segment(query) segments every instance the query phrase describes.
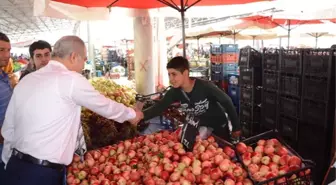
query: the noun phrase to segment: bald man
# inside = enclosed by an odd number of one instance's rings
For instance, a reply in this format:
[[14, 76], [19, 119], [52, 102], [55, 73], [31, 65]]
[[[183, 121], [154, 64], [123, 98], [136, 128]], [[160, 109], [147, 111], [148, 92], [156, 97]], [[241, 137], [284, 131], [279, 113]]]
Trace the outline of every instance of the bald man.
[[81, 106], [85, 107], [108, 119], [112, 119], [121, 123], [128, 121], [135, 124], [143, 118], [143, 114], [116, 102], [106, 98], [94, 89], [84, 76], [80, 75], [87, 59], [86, 54], [86, 49], [83, 41], [79, 38], [75, 36], [66, 36], [56, 42], [52, 56], [52, 60], [44, 67], [22, 79], [15, 89], [7, 110], [5, 120], [2, 129], [2, 134], [4, 138], [4, 147], [2, 155], [2, 159], [6, 165], [6, 185], [57, 185], [61, 184], [65, 166], [70, 164], [76, 147], [76, 143], [80, 126]]

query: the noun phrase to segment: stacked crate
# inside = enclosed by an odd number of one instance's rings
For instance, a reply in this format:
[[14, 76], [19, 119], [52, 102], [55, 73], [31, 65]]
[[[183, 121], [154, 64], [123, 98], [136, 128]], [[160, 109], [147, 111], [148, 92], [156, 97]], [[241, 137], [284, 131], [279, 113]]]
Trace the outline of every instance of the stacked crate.
[[252, 48], [244, 48], [240, 50], [239, 59], [239, 70], [240, 68], [239, 76], [240, 98], [239, 112], [241, 125], [242, 127], [243, 136], [248, 137], [255, 135], [260, 133], [260, 119], [261, 87], [262, 83], [261, 64], [262, 56], [260, 52], [257, 51]]
[[226, 90], [224, 91], [228, 92], [228, 80], [229, 74], [237, 74], [238, 64], [238, 45], [234, 44], [222, 44], [220, 45], [211, 45], [211, 54], [210, 58], [211, 64], [211, 81], [214, 81], [220, 88]]
[[[302, 51], [303, 56], [302, 91], [301, 105], [302, 109], [301, 114], [301, 121], [298, 136], [298, 150], [302, 156], [314, 160], [317, 165], [316, 168], [316, 174], [325, 174], [331, 161], [330, 162], [331, 155], [330, 150], [332, 143], [332, 134], [334, 120], [335, 100], [335, 50], [329, 49], [319, 49], [309, 50], [307, 49]], [[317, 176], [316, 179], [317, 184], [321, 184], [323, 176]]]
[[278, 108], [280, 113], [279, 118], [278, 130], [279, 130], [282, 136], [287, 142], [291, 146], [296, 149], [297, 145], [298, 135], [299, 128], [301, 108], [301, 98], [302, 76], [302, 50], [299, 49], [295, 50], [280, 50], [280, 85], [279, 106]]
[[277, 50], [269, 49], [263, 49], [262, 68], [262, 80], [263, 78], [262, 85], [262, 107], [261, 114], [262, 112], [261, 120], [261, 124], [260, 126], [262, 131], [265, 131], [277, 128], [279, 116], [278, 112], [279, 84], [280, 79], [279, 55], [280, 51], [276, 49]]
[[330, 161], [330, 153], [335, 104], [335, 51], [330, 49], [298, 49], [296, 50], [264, 50], [263, 55], [263, 75], [261, 127], [262, 131], [273, 129], [278, 129], [282, 137], [291, 147], [295, 149], [305, 158], [311, 159], [317, 164], [315, 174], [316, 174], [314, 182], [319, 185]]

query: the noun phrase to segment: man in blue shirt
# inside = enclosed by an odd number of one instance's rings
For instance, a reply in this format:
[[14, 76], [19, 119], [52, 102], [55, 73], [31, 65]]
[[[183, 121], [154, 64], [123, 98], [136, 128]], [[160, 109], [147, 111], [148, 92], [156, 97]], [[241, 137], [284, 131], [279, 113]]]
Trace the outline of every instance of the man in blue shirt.
[[[9, 62], [10, 57], [10, 53], [11, 47], [9, 38], [4, 34], [5, 33], [0, 32], [0, 130], [1, 132], [1, 128], [4, 121], [5, 117], [6, 110], [10, 100], [12, 94], [12, 90], [8, 76], [1, 68], [7, 66]], [[3, 164], [0, 158], [0, 185], [4, 177], [3, 178], [4, 171], [4, 162]], [[0, 133], [0, 153], [2, 153], [3, 143], [3, 138]]]

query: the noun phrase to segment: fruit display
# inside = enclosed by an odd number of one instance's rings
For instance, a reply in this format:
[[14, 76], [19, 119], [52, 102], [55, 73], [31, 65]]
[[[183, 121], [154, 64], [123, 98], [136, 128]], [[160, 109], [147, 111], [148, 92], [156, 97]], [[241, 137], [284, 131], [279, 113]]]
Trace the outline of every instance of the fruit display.
[[[88, 149], [92, 149], [97, 148], [111, 144], [123, 140], [131, 138], [137, 135], [136, 127], [133, 126], [129, 123], [118, 123], [112, 120], [107, 119], [89, 110], [84, 108], [82, 111], [81, 117], [83, 128], [84, 133]], [[135, 96], [136, 92], [133, 90], [124, 86], [119, 85], [110, 80], [103, 78], [95, 78], [90, 81], [94, 88], [100, 92], [107, 97], [117, 102], [122, 103], [127, 106], [130, 107], [134, 106], [135, 102]]]
[[[295, 172], [300, 171], [299, 176], [305, 177], [311, 173], [309, 168], [299, 171], [304, 167], [304, 163], [299, 157], [294, 154], [276, 138], [271, 138], [269, 139], [262, 139], [258, 140], [256, 144], [249, 146], [242, 142], [236, 143], [236, 150], [239, 155], [241, 160], [243, 164], [247, 170], [252, 180], [256, 182], [262, 182], [259, 184], [280, 184], [284, 183], [287, 185], [296, 183], [287, 183], [292, 180], [300, 184], [307, 184], [299, 179]], [[266, 183], [261, 183], [266, 181], [270, 181]]]
[[91, 151], [85, 154], [84, 162], [81, 162], [79, 157], [75, 155], [72, 162], [67, 169], [67, 181], [68, 185], [80, 184], [83, 185], [89, 184], [96, 185], [175, 185], [191, 185], [195, 184], [208, 185], [252, 185], [252, 181], [247, 178], [248, 174], [243, 168], [240, 163], [236, 162], [236, 156], [235, 152], [231, 146], [221, 143], [211, 136], [206, 140], [200, 140], [198, 137], [194, 147], [193, 152], [186, 152], [181, 144], [178, 140], [178, 132], [162, 131], [151, 135], [141, 136], [112, 145]]

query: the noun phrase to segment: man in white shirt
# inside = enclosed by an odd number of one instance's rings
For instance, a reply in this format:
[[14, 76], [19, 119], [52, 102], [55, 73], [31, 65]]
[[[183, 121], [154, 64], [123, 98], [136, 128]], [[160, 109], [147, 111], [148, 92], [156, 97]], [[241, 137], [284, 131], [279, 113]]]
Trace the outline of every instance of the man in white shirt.
[[6, 165], [6, 185], [58, 185], [62, 183], [64, 166], [70, 164], [75, 150], [80, 123], [81, 107], [85, 107], [107, 118], [122, 123], [126, 121], [136, 124], [143, 118], [142, 112], [139, 112], [106, 98], [93, 88], [86, 78], [81, 75], [84, 66], [87, 59], [86, 54], [86, 49], [83, 41], [79, 38], [75, 36], [65, 36], [55, 43], [52, 55], [52, 59], [49, 64], [37, 71], [25, 77], [15, 88], [6, 113], [4, 123], [1, 132], [4, 138], [4, 147], [2, 155], [2, 159]]

